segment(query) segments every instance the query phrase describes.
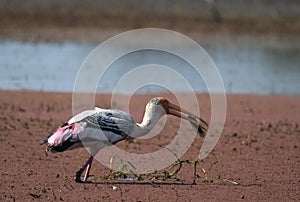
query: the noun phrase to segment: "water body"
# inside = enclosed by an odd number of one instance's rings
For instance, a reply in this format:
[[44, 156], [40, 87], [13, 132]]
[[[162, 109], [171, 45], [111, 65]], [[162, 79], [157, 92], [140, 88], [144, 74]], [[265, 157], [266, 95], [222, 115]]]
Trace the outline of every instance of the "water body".
[[[300, 46], [294, 45], [299, 43], [299, 41], [288, 41], [284, 46], [280, 45], [272, 46], [262, 46], [258, 43], [248, 45], [244, 43], [224, 44], [211, 44], [203, 47], [210, 55], [217, 67], [223, 80], [225, 88], [227, 93], [246, 93], [300, 95]], [[82, 63], [88, 55], [98, 44], [88, 43], [63, 42], [65, 43], [43, 42], [34, 43], [30, 42], [2, 41], [0, 44], [0, 89], [7, 90], [32, 90], [62, 92], [72, 92], [76, 78], [78, 72]], [[163, 52], [151, 50], [146, 50], [129, 54], [115, 61], [99, 82], [97, 88], [98, 93], [111, 93], [118, 82], [123, 76], [135, 67], [154, 63], [171, 67], [175, 72], [179, 72], [191, 85], [196, 92], [209, 92], [201, 77], [196, 74], [187, 62], [171, 54]], [[173, 86], [175, 90], [180, 92], [185, 91], [177, 80], [167, 74], [154, 73], [147, 76], [161, 79]], [[137, 91], [147, 93], [162, 91], [167, 91], [169, 90], [158, 85], [147, 85]], [[121, 87], [121, 93], [128, 93], [127, 90], [132, 87], [130, 81]], [[145, 75], [141, 74], [133, 78], [141, 81], [145, 79]], [[186, 49], [190, 54], [194, 54], [192, 49]]]

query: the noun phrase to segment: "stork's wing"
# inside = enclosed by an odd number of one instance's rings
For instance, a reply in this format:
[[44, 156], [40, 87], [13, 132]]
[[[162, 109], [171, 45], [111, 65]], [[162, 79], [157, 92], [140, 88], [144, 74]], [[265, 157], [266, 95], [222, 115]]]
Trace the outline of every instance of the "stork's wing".
[[97, 108], [94, 110], [88, 110], [81, 113], [77, 115], [70, 119], [68, 123], [77, 122], [84, 122], [87, 124], [86, 127], [92, 129], [99, 131], [99, 135], [104, 134], [109, 141], [113, 144], [124, 139], [131, 134], [134, 128], [135, 122], [133, 118], [127, 113], [122, 111], [114, 110], [109, 110]]
[[96, 114], [97, 120], [102, 130], [106, 130], [114, 132], [120, 135], [127, 136], [131, 134], [134, 128], [135, 122], [133, 118], [127, 113], [122, 111], [114, 110], [109, 110], [101, 112], [100, 112]]
[[67, 123], [70, 125], [70, 124], [82, 121], [84, 119], [94, 114], [98, 111], [104, 110], [100, 108], [95, 108], [95, 110], [86, 110], [80, 113], [79, 113], [71, 118]]

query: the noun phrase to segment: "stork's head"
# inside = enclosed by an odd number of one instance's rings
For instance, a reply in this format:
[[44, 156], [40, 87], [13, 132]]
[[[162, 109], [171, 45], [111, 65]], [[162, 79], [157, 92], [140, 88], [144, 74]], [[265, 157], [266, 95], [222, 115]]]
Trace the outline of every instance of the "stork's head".
[[182, 109], [178, 106], [170, 102], [165, 98], [161, 97], [155, 97], [157, 98], [153, 98], [148, 102], [149, 107], [155, 107], [163, 109], [164, 112], [162, 113], [173, 115], [181, 118], [188, 119], [188, 115], [191, 115], [191, 113], [187, 112], [188, 111]]
[[43, 144], [47, 142], [48, 142], [48, 149], [45, 151], [57, 152], [61, 152], [65, 150], [70, 149], [75, 143], [79, 142], [79, 136], [78, 136], [81, 125], [77, 123], [72, 123], [74, 124], [64, 124], [59, 128], [51, 135], [47, 138], [45, 138], [39, 142], [41, 143], [39, 144]]
[[156, 111], [161, 111], [162, 108], [163, 109], [163, 113], [171, 115], [188, 120], [192, 125], [192, 126], [196, 128], [201, 136], [204, 136], [207, 130], [208, 124], [202, 119], [198, 117], [184, 109], [183, 109], [176, 105], [170, 102], [165, 98], [161, 97], [157, 97], [150, 100], [151, 101], [147, 104], [151, 106], [154, 105], [159, 106], [156, 108], [160, 108], [160, 109], [156, 109]]

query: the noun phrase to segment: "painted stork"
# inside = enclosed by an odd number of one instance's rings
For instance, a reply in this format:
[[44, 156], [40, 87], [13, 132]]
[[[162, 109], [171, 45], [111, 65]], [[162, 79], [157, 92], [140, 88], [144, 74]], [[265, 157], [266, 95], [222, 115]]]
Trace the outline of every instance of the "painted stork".
[[[155, 125], [162, 116], [166, 114], [173, 115], [188, 120], [198, 131], [201, 136], [205, 136], [208, 125], [203, 119], [199, 118], [176, 105], [171, 103], [166, 98], [158, 97], [150, 100], [146, 106], [144, 117], [141, 123], [136, 123], [132, 117], [127, 113], [122, 111], [116, 110], [96, 108], [93, 110], [87, 110], [80, 113], [71, 118], [68, 122], [59, 127], [53, 134], [41, 140], [40, 144], [48, 143], [48, 147], [45, 152], [61, 152], [79, 147], [83, 147], [83, 141], [94, 143], [89, 145], [84, 144], [89, 151], [90, 157], [80, 170], [78, 170], [75, 176], [75, 182], [86, 182], [92, 165], [93, 158], [99, 150], [107, 146], [115, 144], [120, 141], [131, 138], [136, 138], [147, 134]], [[86, 169], [86, 171], [82, 181], [81, 176]]]

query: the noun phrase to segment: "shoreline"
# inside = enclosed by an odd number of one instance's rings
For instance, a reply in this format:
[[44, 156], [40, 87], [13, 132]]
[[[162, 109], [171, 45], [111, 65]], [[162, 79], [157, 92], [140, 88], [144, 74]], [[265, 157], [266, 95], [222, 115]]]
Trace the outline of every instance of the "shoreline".
[[100, 2], [90, 1], [67, 1], [63, 2], [46, 0], [42, 2], [34, 0], [21, 2], [12, 0], [0, 2], [0, 28], [1, 26], [0, 40], [11, 39], [9, 40], [32, 41], [65, 41], [63, 40], [98, 42], [117, 33], [135, 29], [146, 28], [150, 27], [168, 29], [185, 34], [200, 34], [208, 36], [217, 34], [224, 35], [237, 35], [264, 36], [291, 37], [299, 37], [300, 27], [300, 13], [296, 8], [300, 8], [300, 4], [295, 0], [281, 1], [274, 1], [272, 7], [266, 0], [254, 5], [252, 1], [245, 1], [242, 5], [238, 0], [222, 1], [203, 1], [193, 0], [188, 3], [177, 0], [164, 0], [160, 4], [149, 1], [141, 1], [138, 3], [133, 0], [126, 1], [126, 3], [114, 2], [105, 0]]
[[[45, 94], [55, 94], [70, 95], [74, 92], [66, 91], [45, 91], [26, 89], [0, 89], [0, 93], [26, 93], [40, 94], [38, 93]], [[296, 94], [274, 94], [246, 93], [225, 93], [226, 95], [231, 96], [246, 96], [269, 97], [273, 97], [271, 96], [278, 97], [292, 97], [296, 98], [300, 97], [300, 95]], [[169, 93], [163, 92], [152, 92], [150, 93], [143, 93], [133, 94], [136, 95], [140, 96], [147, 95], [156, 95], [158, 94], [169, 95]], [[98, 92], [94, 95], [98, 96], [105, 95], [103, 96], [113, 95], [110, 93], [104, 93]], [[196, 92], [193, 94], [200, 95], [209, 95], [209, 93], [207, 92]], [[177, 92], [175, 93], [182, 94], [192, 94], [189, 92]], [[125, 94], [116, 93], [116, 95], [125, 96], [129, 96], [131, 95]], [[92, 93], [82, 92], [78, 93], [81, 94], [86, 94], [90, 95]], [[212, 93], [215, 94], [219, 94], [217, 93]]]
[[277, 38], [281, 39], [290, 38], [299, 40], [300, 24], [296, 26], [295, 30], [284, 27], [280, 28], [271, 28], [274, 26], [272, 22], [263, 23], [256, 28], [252, 24], [257, 22], [251, 22], [244, 25], [235, 24], [234, 22], [230, 23], [217, 24], [213, 22], [192, 22], [187, 23], [192, 27], [185, 27], [185, 22], [179, 22], [179, 25], [171, 26], [164, 22], [158, 22], [151, 24], [144, 23], [143, 25], [137, 26], [127, 25], [123, 27], [114, 26], [112, 27], [108, 27], [100, 25], [98, 26], [85, 26], [79, 25], [71, 26], [45, 25], [40, 26], [36, 25], [26, 27], [26, 28], [12, 22], [6, 25], [0, 24], [3, 29], [0, 35], [0, 41], [6, 41], [4, 40], [31, 42], [62, 42], [66, 41], [79, 42], [91, 42], [89, 43], [101, 42], [120, 33], [135, 29], [150, 28], [156, 28], [167, 29], [181, 33], [195, 39], [197, 42], [204, 43], [211, 43], [219, 36], [224, 36], [234, 41], [240, 36], [247, 36], [261, 38]]

